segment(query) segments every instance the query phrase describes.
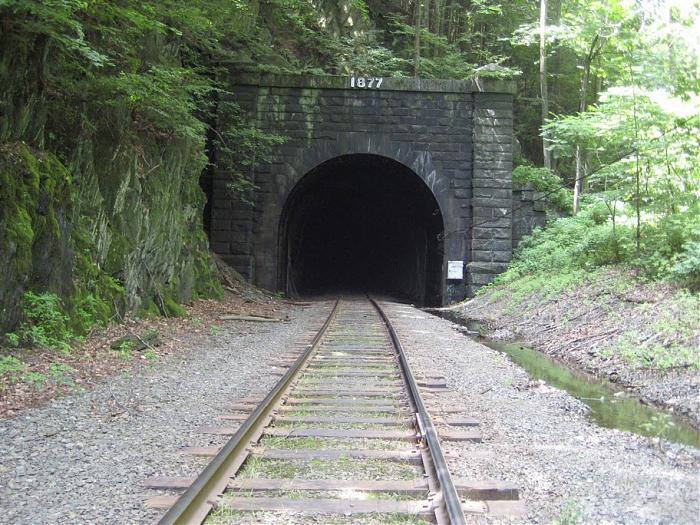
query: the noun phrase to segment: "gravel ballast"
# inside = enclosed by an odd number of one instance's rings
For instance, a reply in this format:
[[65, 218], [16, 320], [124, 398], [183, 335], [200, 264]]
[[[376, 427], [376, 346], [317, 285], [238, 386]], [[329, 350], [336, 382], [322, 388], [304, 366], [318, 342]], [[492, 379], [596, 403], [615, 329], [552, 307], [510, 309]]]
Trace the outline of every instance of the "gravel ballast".
[[280, 377], [271, 374], [271, 360], [287, 352], [295, 342], [310, 341], [321, 317], [328, 312], [328, 303], [316, 303], [310, 308], [289, 307], [291, 321], [282, 323], [223, 322], [219, 334], [192, 333], [181, 343], [181, 351], [152, 366], [130, 370], [112, 378], [93, 390], [56, 399], [42, 408], [26, 410], [16, 418], [0, 422], [0, 523], [14, 524], [119, 523], [152, 523], [162, 512], [147, 509], [143, 500], [156, 493], [143, 488], [142, 484], [148, 477], [196, 475], [205, 464], [204, 460], [181, 454], [180, 449], [187, 446], [206, 446], [223, 443], [223, 437], [201, 434], [198, 430], [201, 426], [222, 424], [217, 419], [233, 401], [247, 396], [266, 393]]
[[[384, 306], [402, 341], [415, 374], [446, 376], [448, 390], [430, 398], [430, 404], [461, 408], [464, 414], [479, 419], [484, 443], [447, 443], [444, 447], [453, 474], [461, 478], [502, 480], [516, 484], [527, 507], [527, 516], [516, 518], [490, 517], [485, 520], [490, 523], [551, 523], [557, 520], [569, 523], [696, 524], [700, 508], [700, 453], [697, 449], [646, 438], [626, 432], [598, 427], [587, 419], [585, 405], [561, 390], [529, 380], [527, 373], [501, 354], [469, 339], [460, 333], [457, 325], [406, 305], [384, 302]], [[474, 523], [484, 523], [484, 518], [471, 516]]]
[[[297, 341], [309, 342], [329, 308], [328, 301], [304, 310], [289, 307], [290, 323], [225, 322], [219, 334], [192, 333], [183, 340], [181, 351], [161, 362], [116, 376], [93, 390], [56, 399], [44, 408], [26, 410], [14, 419], [0, 422], [0, 523], [16, 524], [89, 523], [153, 523], [162, 512], [147, 509], [143, 501], [157, 492], [143, 488], [142, 482], [153, 476], [196, 476], [206, 462], [180, 453], [182, 447], [220, 444], [226, 438], [199, 433], [201, 426], [222, 425], [218, 417], [237, 399], [266, 393], [279, 377], [271, 373], [273, 360], [291, 349]], [[525, 372], [501, 354], [463, 336], [455, 324], [403, 304], [383, 302], [404, 344], [410, 362], [416, 374], [446, 376], [448, 388], [444, 393], [425, 395], [430, 406], [449, 406], [479, 420], [484, 443], [446, 443], [444, 447], [453, 474], [461, 478], [508, 481], [518, 487], [529, 512], [520, 518], [469, 516], [470, 523], [573, 523], [696, 524], [700, 502], [698, 473], [700, 451], [597, 426], [586, 418], [586, 406], [562, 391], [530, 380]]]

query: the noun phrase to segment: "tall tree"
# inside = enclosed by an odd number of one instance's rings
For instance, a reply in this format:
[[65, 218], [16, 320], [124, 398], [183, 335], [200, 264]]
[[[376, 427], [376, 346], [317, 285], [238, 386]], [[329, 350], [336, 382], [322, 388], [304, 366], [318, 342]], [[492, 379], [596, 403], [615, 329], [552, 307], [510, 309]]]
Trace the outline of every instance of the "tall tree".
[[[547, 0], [540, 0], [540, 34], [539, 55], [540, 59], [539, 70], [540, 92], [541, 100], [541, 115], [542, 125], [545, 125], [549, 115], [549, 97], [547, 85], [547, 59], [546, 40], [547, 18]], [[547, 138], [543, 136], [543, 152], [544, 166], [550, 170], [552, 166], [551, 159], [551, 155]]]
[[[589, 50], [583, 59], [581, 83], [580, 88], [579, 111], [582, 113], [586, 111], [588, 104], [588, 92], [590, 80], [591, 66], [593, 62], [604, 46], [604, 39], [600, 35], [596, 34], [591, 42]], [[577, 214], [580, 208], [580, 196], [582, 191], [586, 168], [586, 161], [584, 149], [582, 143], [577, 143], [575, 153], [575, 180], [573, 198], [573, 213]]]
[[413, 68], [415, 77], [419, 77], [420, 59], [421, 37], [421, 17], [422, 13], [420, 0], [415, 0], [414, 23], [415, 32], [414, 43], [414, 64]]

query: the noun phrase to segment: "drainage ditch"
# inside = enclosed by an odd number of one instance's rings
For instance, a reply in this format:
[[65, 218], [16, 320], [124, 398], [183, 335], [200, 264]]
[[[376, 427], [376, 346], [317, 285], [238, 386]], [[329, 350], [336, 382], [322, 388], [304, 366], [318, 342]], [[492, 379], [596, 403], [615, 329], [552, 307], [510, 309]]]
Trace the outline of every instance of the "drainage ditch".
[[[488, 347], [507, 355], [510, 360], [522, 368], [535, 380], [541, 380], [552, 386], [563, 390], [584, 403], [590, 408], [589, 418], [601, 427], [618, 429], [649, 437], [661, 437], [673, 442], [700, 448], [700, 432], [683, 418], [672, 414], [665, 410], [646, 404], [638, 398], [621, 389], [617, 389], [609, 382], [581, 372], [534, 349], [524, 346], [516, 341], [507, 342], [494, 340], [484, 337], [477, 324], [468, 324], [465, 335]], [[429, 312], [461, 325], [465, 325], [463, 321], [455, 318], [451, 312], [433, 310]]]

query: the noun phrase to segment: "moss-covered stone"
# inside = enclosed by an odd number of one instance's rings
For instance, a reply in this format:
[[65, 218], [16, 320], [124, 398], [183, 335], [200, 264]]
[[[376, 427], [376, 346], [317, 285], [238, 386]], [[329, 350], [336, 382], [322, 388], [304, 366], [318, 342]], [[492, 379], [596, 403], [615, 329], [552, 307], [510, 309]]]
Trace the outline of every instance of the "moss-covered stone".
[[[93, 100], [84, 92], [78, 100], [47, 94], [43, 75], [52, 72], [50, 38], [14, 40], [0, 34], [0, 80], [5, 89], [0, 94], [0, 260], [5, 276], [0, 282], [0, 331], [12, 330], [22, 319], [21, 297], [27, 291], [56, 293], [71, 318], [71, 329], [79, 334], [95, 323], [104, 324], [122, 311], [179, 315], [185, 312], [179, 305], [198, 297], [222, 296], [222, 290], [216, 278], [202, 226], [202, 213], [205, 198], [199, 186], [199, 177], [206, 163], [204, 134], [183, 136], [142, 124], [128, 104], [105, 104], [102, 99]], [[153, 36], [144, 50], [151, 62], [179, 63], [177, 47], [168, 47], [162, 36]]]
[[171, 317], [182, 317], [187, 315], [187, 311], [171, 297], [164, 298], [164, 307], [167, 315]]
[[5, 143], [0, 146], [0, 264], [5, 272], [5, 279], [0, 281], [0, 328], [15, 326], [21, 317], [21, 298], [26, 290], [52, 291], [63, 297], [72, 293], [71, 272], [72, 246], [70, 240], [71, 227], [68, 218], [71, 213], [71, 175], [54, 155], [44, 152], [38, 152], [21, 142]]

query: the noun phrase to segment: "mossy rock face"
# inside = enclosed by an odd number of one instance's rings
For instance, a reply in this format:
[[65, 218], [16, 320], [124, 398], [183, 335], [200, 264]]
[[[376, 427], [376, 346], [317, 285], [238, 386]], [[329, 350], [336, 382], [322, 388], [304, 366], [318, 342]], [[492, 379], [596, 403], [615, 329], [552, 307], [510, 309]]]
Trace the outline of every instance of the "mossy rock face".
[[92, 226], [89, 230], [91, 243], [99, 248], [96, 262], [124, 286], [127, 310], [146, 312], [153, 297], [169, 295], [178, 303], [189, 303], [193, 298], [218, 296], [222, 293], [210, 257], [202, 223], [202, 213], [205, 198], [199, 186], [199, 176], [206, 163], [203, 153], [204, 143], [183, 139], [157, 140], [148, 136], [132, 137], [125, 131], [116, 137], [112, 134], [95, 134], [91, 149], [85, 151], [80, 164], [82, 171], [77, 196], [83, 222]]
[[[0, 328], [10, 331], [22, 319], [21, 298], [26, 290], [54, 292], [62, 298], [71, 317], [71, 326], [76, 333], [84, 333], [92, 324], [106, 324], [118, 310], [149, 311], [153, 298], [164, 297], [159, 313], [179, 317], [187, 312], [179, 305], [198, 297], [216, 297], [221, 295], [221, 286], [216, 278], [201, 223], [201, 210], [205, 201], [196, 179], [202, 165], [195, 151], [182, 151], [182, 144], [165, 149], [153, 147], [152, 154], [163, 162], [163, 167], [154, 169], [146, 177], [134, 162], [137, 150], [118, 145], [96, 147], [91, 151], [103, 154], [80, 164], [83, 170], [76, 184], [72, 183], [70, 172], [50, 153], [38, 152], [21, 143], [4, 144], [0, 150], [0, 261], [9, 276], [0, 283]], [[97, 158], [120, 159], [115, 150], [124, 151], [124, 158], [106, 168]]]
[[55, 156], [49, 153], [33, 151], [25, 143], [5, 143], [0, 148], [0, 265], [4, 270], [5, 278], [0, 281], [0, 328], [4, 329], [15, 325], [21, 319], [21, 298], [25, 291], [31, 289], [52, 292], [64, 297], [70, 296], [73, 291], [71, 275], [72, 271], [73, 249], [71, 238], [72, 227], [70, 219], [72, 213], [71, 182], [70, 174]]
[[[179, 305], [198, 297], [222, 296], [201, 222], [205, 198], [199, 186], [199, 177], [206, 164], [205, 136], [183, 138], [166, 130], [140, 126], [128, 104], [106, 104], [51, 97], [37, 77], [53, 67], [50, 38], [15, 40], [0, 34], [0, 79], [5, 87], [0, 98], [0, 184], [0, 260], [5, 276], [0, 282], [0, 332], [13, 330], [22, 319], [22, 297], [26, 291], [56, 293], [71, 319], [71, 328], [79, 335], [95, 323], [105, 324], [119, 311], [153, 312], [158, 297], [167, 298], [168, 306], [159, 303], [160, 314], [177, 315], [184, 313]], [[150, 61], [178, 64], [178, 49], [155, 37], [145, 42]]]

